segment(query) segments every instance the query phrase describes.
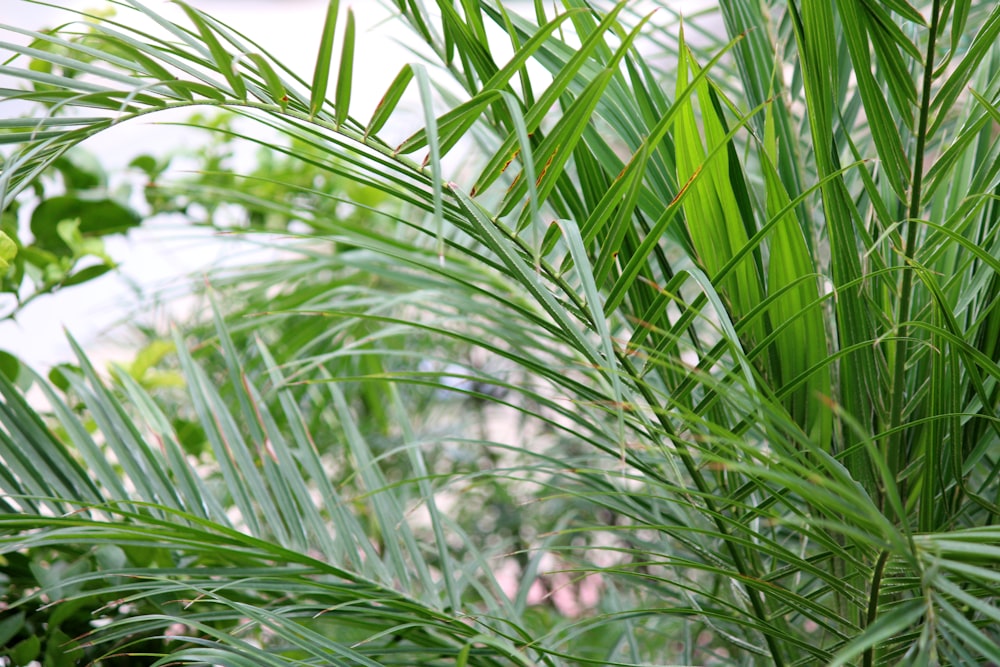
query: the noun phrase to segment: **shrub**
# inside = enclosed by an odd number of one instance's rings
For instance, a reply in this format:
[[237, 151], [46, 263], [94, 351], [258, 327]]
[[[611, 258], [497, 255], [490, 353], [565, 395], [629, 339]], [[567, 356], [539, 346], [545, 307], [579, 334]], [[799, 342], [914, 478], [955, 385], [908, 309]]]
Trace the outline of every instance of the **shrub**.
[[[81, 351], [78, 368], [63, 371], [64, 393], [22, 367], [16, 380], [45, 392], [52, 414], [40, 417], [11, 381], [2, 381], [3, 548], [15, 558], [44, 551], [120, 549], [122, 560], [83, 569], [22, 599], [0, 627], [45, 596], [56, 606], [103, 608], [119, 599], [126, 609], [85, 638], [111, 655], [151, 653], [157, 664], [952, 664], [998, 663], [998, 391], [997, 54], [1000, 8], [959, 0], [916, 7], [904, 1], [729, 2], [685, 22], [669, 11], [640, 16], [631, 7], [576, 1], [519, 15], [497, 3], [396, 1], [392, 6], [426, 43], [429, 62], [405, 66], [368, 122], [351, 116], [354, 26], [331, 2], [313, 78], [307, 83], [234, 30], [185, 5], [185, 24], [159, 19], [162, 37], [107, 19], [33, 36], [5, 69], [29, 87], [4, 94], [45, 106], [44, 116], [5, 119], [4, 206], [71, 148], [94, 134], [148, 114], [196, 105], [235, 113], [242, 122], [225, 130], [327, 176], [324, 188], [280, 172], [186, 182], [191, 198], [274, 212], [284, 258], [221, 276], [212, 327], [174, 336], [184, 398], [145, 388], [125, 371], [103, 380]], [[395, 147], [380, 140], [408, 90], [423, 104], [424, 127]], [[333, 202], [360, 193], [382, 193], [396, 204], [341, 219]], [[435, 88], [444, 72], [458, 85], [439, 89], [451, 108], [435, 116]], [[498, 62], [492, 34], [508, 41], [514, 55]], [[450, 152], [476, 153], [451, 174]], [[491, 429], [500, 419], [518, 427], [510, 437]], [[193, 429], [179, 433], [177, 410]]]

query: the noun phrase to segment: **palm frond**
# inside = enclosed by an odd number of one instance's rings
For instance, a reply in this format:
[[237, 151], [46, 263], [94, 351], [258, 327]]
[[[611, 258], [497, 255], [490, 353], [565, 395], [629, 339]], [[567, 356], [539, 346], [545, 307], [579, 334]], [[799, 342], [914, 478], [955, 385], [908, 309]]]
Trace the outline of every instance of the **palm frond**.
[[[677, 661], [729, 664], [987, 664], [997, 661], [998, 446], [997, 163], [992, 121], [1000, 118], [994, 48], [999, 10], [958, 2], [915, 7], [905, 2], [724, 3], [666, 38], [625, 2], [601, 9], [583, 1], [519, 16], [499, 3], [393, 3], [429, 48], [429, 62], [404, 67], [369, 122], [351, 117], [353, 24], [331, 1], [311, 85], [301, 80], [247, 38], [189, 6], [182, 26], [131, 0], [123, 3], [160, 25], [155, 35], [109, 20], [29, 36], [2, 70], [28, 87], [5, 95], [45, 106], [41, 117], [3, 120], [1, 141], [12, 146], [0, 179], [6, 207], [60, 156], [96, 132], [161, 111], [201, 106], [228, 111], [273, 133], [274, 140], [231, 124], [218, 129], [224, 141], [254, 141], [272, 166], [297, 160], [297, 171], [205, 175], [162, 185], [158, 195], [178, 203], [226, 202], [279, 227], [283, 260], [214, 275], [213, 320], [173, 340], [185, 394], [152, 395], [124, 370], [110, 387], [82, 353], [63, 393], [30, 373], [18, 381], [43, 388], [52, 414], [41, 416], [10, 381], [0, 383], [4, 548], [12, 556], [66, 549], [121, 549], [119, 564], [89, 568], [70, 580], [74, 604], [134, 604], [92, 636], [109, 653], [154, 640], [161, 662], [391, 664], [660, 664]], [[425, 126], [395, 148], [380, 139], [413, 82], [420, 95]], [[433, 111], [437, 73], [452, 75], [462, 95], [443, 114]], [[167, 406], [172, 402], [197, 429], [206, 453], [194, 459]], [[444, 157], [469, 139], [484, 150], [453, 174]], [[587, 585], [602, 591], [583, 611], [555, 603], [566, 589], [582, 600]], [[337, 205], [373, 194], [380, 206], [343, 216]], [[490, 39], [496, 29], [514, 49], [507, 63], [496, 63]], [[511, 439], [492, 433], [486, 410], [519, 426]], [[491, 542], [485, 511], [508, 515], [509, 522]], [[26, 609], [58, 588], [51, 582], [19, 603]], [[717, 17], [728, 33], [724, 40], [701, 23]], [[189, 628], [182, 639], [163, 638], [173, 622]], [[493, 569], [515, 571], [514, 592]]]

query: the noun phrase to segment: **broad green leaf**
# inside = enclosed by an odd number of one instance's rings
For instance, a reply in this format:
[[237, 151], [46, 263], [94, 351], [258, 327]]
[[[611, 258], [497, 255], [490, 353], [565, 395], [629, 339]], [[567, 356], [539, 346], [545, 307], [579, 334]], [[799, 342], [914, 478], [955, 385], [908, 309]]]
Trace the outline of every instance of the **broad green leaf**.
[[[678, 117], [675, 133], [678, 182], [689, 184], [690, 192], [683, 207], [688, 230], [698, 257], [710, 276], [714, 276], [749, 240], [729, 179], [729, 156], [723, 147], [726, 134], [711, 102], [706, 81], [702, 79], [694, 84], [705, 134], [704, 143], [695, 116], [694, 98], [684, 101]], [[760, 280], [747, 255], [719, 287], [732, 303], [734, 320], [748, 314], [762, 299]], [[681, 50], [678, 68], [677, 93], [678, 99], [689, 84], [688, 69], [697, 74], [699, 69], [686, 50], [682, 29], [680, 35]], [[763, 337], [762, 328], [755, 326], [750, 336], [759, 342]]]
[[[90, 266], [74, 272], [62, 280], [60, 284], [61, 287], [68, 287], [81, 284], [92, 281], [106, 274], [115, 267], [113, 263], [104, 263]], [[105, 256], [105, 262], [110, 261], [110, 257]]]
[[778, 152], [772, 116], [766, 120], [765, 146], [760, 159], [766, 187], [766, 209], [770, 216], [782, 216], [768, 238], [768, 258], [767, 291], [770, 296], [787, 289], [769, 308], [771, 326], [779, 332], [774, 344], [774, 351], [779, 363], [776, 386], [788, 385], [792, 379], [816, 367], [820, 367], [801, 388], [786, 399], [786, 405], [794, 419], [825, 448], [831, 437], [830, 411], [822, 402], [831, 395], [829, 369], [821, 364], [829, 356], [823, 317], [823, 312], [816, 280], [816, 268], [808, 250], [789, 198], [771, 160]]
[[9, 655], [14, 664], [23, 665], [27, 665], [36, 659], [41, 654], [41, 638], [37, 635], [32, 635], [16, 644], [9, 649]]
[[20, 632], [24, 624], [25, 618], [25, 614], [22, 610], [15, 613], [0, 621], [0, 645], [9, 645], [10, 640]]
[[84, 237], [97, 237], [123, 233], [140, 224], [141, 220], [138, 214], [116, 202], [108, 199], [94, 200], [71, 196], [59, 196], [44, 200], [32, 212], [30, 226], [35, 239], [35, 245], [41, 249], [50, 251], [58, 255], [68, 255], [71, 250], [59, 233], [59, 223], [68, 220], [79, 220], [78, 233]]
[[18, 252], [17, 244], [5, 233], [0, 230], [0, 274], [5, 273], [16, 256]]
[[20, 369], [20, 362], [16, 356], [6, 351], [0, 350], [0, 374], [7, 378], [11, 383], [15, 383], [17, 379]]

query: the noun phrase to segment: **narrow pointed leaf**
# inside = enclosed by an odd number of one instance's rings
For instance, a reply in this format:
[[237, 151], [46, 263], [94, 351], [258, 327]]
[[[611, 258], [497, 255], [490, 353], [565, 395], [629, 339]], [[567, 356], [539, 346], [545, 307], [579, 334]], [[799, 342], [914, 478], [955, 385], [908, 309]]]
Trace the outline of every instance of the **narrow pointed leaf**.
[[403, 67], [390, 85], [378, 104], [365, 130], [365, 136], [374, 135], [378, 133], [392, 115], [413, 77], [412, 67], [408, 64]]
[[284, 111], [287, 108], [288, 100], [285, 87], [278, 75], [267, 60], [260, 54], [256, 53], [252, 53], [247, 56], [253, 61], [264, 80], [267, 90], [273, 102], [277, 103]]
[[320, 110], [325, 102], [329, 82], [339, 8], [339, 0], [329, 0], [323, 29], [311, 86], [310, 115], [315, 116]]
[[929, 135], [934, 135], [939, 127], [944, 123], [954, 104], [983, 60], [990, 53], [995, 50], [997, 40], [1000, 35], [1000, 5], [996, 5], [983, 24], [965, 53], [934, 97], [931, 107], [937, 114], [928, 131]]
[[245, 99], [247, 94], [246, 84], [235, 66], [235, 58], [222, 45], [214, 32], [200, 12], [183, 2], [178, 2], [182, 8], [197, 28], [203, 40], [210, 50], [217, 69], [225, 78], [237, 99]]
[[343, 43], [341, 60], [339, 66], [335, 103], [335, 118], [338, 126], [342, 124], [347, 120], [351, 101], [352, 83], [354, 64], [355, 26], [353, 11], [348, 7]]

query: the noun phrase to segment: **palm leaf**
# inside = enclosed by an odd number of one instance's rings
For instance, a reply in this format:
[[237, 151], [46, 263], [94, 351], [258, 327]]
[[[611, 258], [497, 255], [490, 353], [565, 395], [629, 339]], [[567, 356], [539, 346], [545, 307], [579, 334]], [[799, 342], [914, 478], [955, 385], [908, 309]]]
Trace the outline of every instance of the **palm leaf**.
[[[333, 106], [327, 104], [339, 6], [330, 2], [312, 83], [304, 82], [239, 33], [190, 8], [184, 28], [136, 1], [125, 3], [160, 26], [154, 35], [111, 21], [48, 33], [10, 29], [35, 40], [3, 67], [26, 88], [9, 96], [44, 105], [36, 118], [2, 118], [0, 140], [13, 147], [0, 180], [6, 207], [77, 143], [120, 122], [194, 104], [230, 111], [275, 133], [275, 140], [235, 124], [217, 129], [218, 142], [252, 141], [279, 170], [167, 177], [163, 192], [188, 205], [225, 203], [281, 222], [278, 238], [244, 235], [296, 258], [213, 274], [212, 321], [174, 337], [184, 394], [150, 392], [122, 369], [110, 386], [81, 351], [62, 391], [26, 371], [50, 402], [41, 416], [14, 382], [0, 380], [3, 548], [11, 559], [116, 547], [122, 558], [41, 587], [94, 609], [124, 598], [136, 607], [92, 634], [101, 652], [138, 651], [173, 622], [186, 625], [185, 638], [149, 649], [165, 662], [391, 664], [416, 658], [429, 664], [833, 663], [996, 662], [998, 404], [997, 149], [990, 134], [998, 94], [990, 63], [997, 9], [936, 2], [927, 17], [908, 2], [731, 3], [684, 20], [687, 33], [709, 38], [701, 48], [626, 5], [574, 2], [553, 13], [539, 2], [530, 18], [495, 3], [393, 4], [468, 98], [443, 97], [451, 110], [436, 114], [435, 72], [417, 62], [404, 68], [367, 126], [351, 120], [353, 29], [347, 20]], [[413, 77], [420, 91], [424, 126], [395, 150], [381, 139]], [[580, 617], [553, 601], [597, 578], [605, 594]], [[444, 156], [469, 140], [484, 149], [454, 174]], [[368, 196], [387, 207], [346, 216], [338, 205]], [[512, 438], [491, 432], [490, 409], [520, 428]], [[514, 47], [507, 63], [494, 60], [492, 31]], [[175, 411], [197, 426], [199, 443], [177, 431]], [[520, 588], [506, 593], [495, 568], [510, 567]], [[18, 605], [36, 614], [40, 595], [27, 589]], [[549, 586], [547, 603], [535, 604], [531, 585]], [[720, 17], [727, 40], [705, 26]], [[427, 147], [426, 161], [406, 157]]]

